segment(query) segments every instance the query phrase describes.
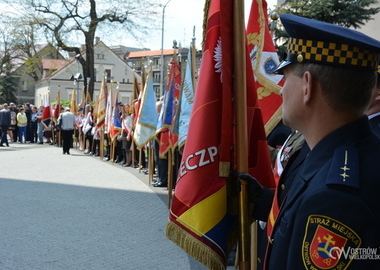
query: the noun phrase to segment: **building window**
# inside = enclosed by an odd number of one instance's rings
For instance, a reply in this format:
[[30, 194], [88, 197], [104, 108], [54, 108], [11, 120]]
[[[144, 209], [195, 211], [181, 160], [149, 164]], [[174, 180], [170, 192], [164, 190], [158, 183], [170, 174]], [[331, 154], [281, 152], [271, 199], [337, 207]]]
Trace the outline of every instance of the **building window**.
[[107, 79], [107, 82], [110, 82], [111, 80], [111, 69], [105, 69], [105, 75]]
[[97, 59], [104, 59], [104, 54], [97, 54]]
[[154, 72], [153, 75], [153, 83], [160, 83], [160, 79], [161, 75], [160, 72]]
[[155, 94], [157, 100], [159, 100], [161, 95], [160, 92], [160, 86], [154, 86], [154, 90]]
[[28, 91], [27, 82], [28, 81], [22, 81], [22, 90], [23, 92], [27, 92]]

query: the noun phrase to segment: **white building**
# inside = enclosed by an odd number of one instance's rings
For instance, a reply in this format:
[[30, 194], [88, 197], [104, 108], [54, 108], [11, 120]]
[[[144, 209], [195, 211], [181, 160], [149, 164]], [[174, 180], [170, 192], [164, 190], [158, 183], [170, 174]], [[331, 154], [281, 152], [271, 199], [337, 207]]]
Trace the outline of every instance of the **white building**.
[[[115, 92], [118, 87], [119, 93], [119, 98], [122, 103], [131, 103], [133, 84], [133, 69], [126, 63], [107, 46], [102, 41], [98, 41], [95, 45], [94, 50], [95, 60], [94, 58], [96, 78], [93, 97], [93, 100], [97, 100], [100, 90], [102, 77], [106, 73], [109, 80], [108, 87], [113, 89]], [[80, 80], [78, 85], [71, 79], [81, 73], [82, 68], [79, 62], [74, 57], [66, 63], [66, 65], [50, 74], [48, 74], [36, 83], [35, 98], [35, 105], [39, 106], [45, 104], [46, 97], [50, 94], [50, 100], [55, 100], [57, 97], [58, 90], [60, 90], [60, 100], [70, 100], [74, 89], [77, 94], [77, 104], [80, 100], [84, 89], [83, 81], [84, 77]], [[86, 52], [84, 50], [81, 57], [86, 58]]]

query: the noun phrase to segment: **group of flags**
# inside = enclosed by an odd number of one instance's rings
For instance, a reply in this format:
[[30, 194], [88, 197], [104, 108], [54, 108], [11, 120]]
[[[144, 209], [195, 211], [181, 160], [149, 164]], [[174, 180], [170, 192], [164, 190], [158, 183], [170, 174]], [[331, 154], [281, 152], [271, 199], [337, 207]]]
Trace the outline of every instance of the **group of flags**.
[[[83, 94], [80, 106], [84, 108], [86, 103], [94, 106], [92, 117], [96, 118], [95, 126], [99, 129], [104, 128], [105, 133], [109, 133], [112, 140], [113, 140], [121, 133], [122, 127], [122, 121], [119, 109], [119, 97], [118, 86], [116, 89], [116, 93], [113, 94], [112, 82], [110, 88], [107, 87], [107, 82], [106, 77], [102, 79], [101, 87], [98, 99], [93, 103], [88, 95]], [[45, 126], [49, 126], [52, 120], [56, 122], [59, 116], [61, 107], [60, 90], [57, 91], [57, 102], [56, 109], [52, 110], [51, 106], [50, 95], [46, 95], [44, 108], [42, 116], [42, 120]], [[76, 100], [76, 89], [73, 89], [70, 102], [70, 112], [75, 114], [78, 112], [78, 108]]]
[[[233, 21], [243, 18], [234, 18], [232, 0], [209, 0], [206, 5], [208, 8], [205, 40], [203, 46], [202, 62], [196, 87], [194, 92], [185, 73], [180, 96], [180, 111], [187, 106], [186, 101], [191, 99], [192, 107], [186, 120], [178, 116], [179, 130], [185, 129], [184, 138], [179, 134], [177, 144], [184, 147], [166, 230], [167, 237], [179, 246], [190, 255], [211, 269], [225, 269], [230, 250], [237, 239], [236, 235], [238, 220], [237, 198], [233, 188], [233, 178], [229, 175], [237, 169], [236, 136], [237, 132], [236, 127], [237, 111], [241, 108], [246, 110], [247, 143], [248, 155], [242, 158], [248, 163], [248, 172], [261, 182], [267, 188], [275, 188], [266, 137], [280, 119], [281, 99], [279, 92], [282, 82], [282, 76], [273, 74], [274, 69], [279, 63], [273, 41], [268, 27], [267, 6], [265, 0], [253, 0], [246, 35], [247, 39], [242, 41], [246, 47], [246, 71], [234, 67], [233, 50], [234, 52], [234, 30]], [[234, 79], [236, 72], [246, 72], [246, 105], [235, 104], [236, 92], [244, 89], [235, 89]], [[177, 95], [168, 84], [165, 95], [164, 103]], [[176, 110], [172, 109], [164, 112], [159, 116], [164, 130], [168, 115]], [[172, 132], [177, 131], [172, 121]], [[170, 132], [167, 132], [168, 141], [170, 146]], [[174, 106], [179, 104], [169, 103]], [[171, 119], [176, 119], [171, 115]]]
[[[174, 56], [170, 64], [168, 80], [162, 101], [162, 108], [158, 115], [156, 108], [156, 96], [153, 86], [152, 72], [148, 72], [143, 88], [139, 90], [136, 76], [134, 82], [133, 106], [135, 110], [133, 138], [137, 148], [141, 148], [155, 137], [159, 140], [161, 157], [178, 147], [183, 150], [166, 230], [167, 237], [196, 259], [211, 269], [224, 269], [232, 246], [236, 241], [236, 232], [238, 220], [237, 199], [232, 188], [230, 173], [237, 169], [236, 136], [236, 124], [238, 105], [234, 102], [236, 93], [243, 89], [235, 89], [233, 80], [237, 71], [246, 73], [246, 104], [240, 108], [245, 109], [247, 133], [247, 144], [248, 154], [244, 158], [248, 165], [248, 172], [255, 177], [267, 188], [275, 188], [266, 139], [266, 136], [279, 121], [282, 100], [279, 91], [283, 82], [282, 76], [273, 74], [274, 69], [278, 64], [278, 59], [268, 24], [266, 0], [253, 0], [246, 31], [246, 40], [242, 40], [246, 47], [246, 70], [237, 70], [233, 63], [234, 26], [233, 0], [208, 0], [207, 20], [201, 65], [197, 85], [194, 84], [190, 49], [184, 75], [182, 77], [180, 65]], [[96, 127], [104, 127], [113, 139], [121, 132], [123, 125], [118, 112], [118, 93], [113, 94], [103, 78], [100, 94], [95, 107]]]
[[134, 141], [136, 144], [137, 148], [141, 148], [155, 137], [159, 142], [159, 153], [160, 157], [165, 157], [169, 151], [173, 151], [178, 147], [179, 137], [181, 138], [180, 143], [184, 145], [187, 135], [187, 129], [189, 121], [190, 113], [193, 101], [194, 89], [193, 83], [191, 79], [192, 73], [189, 67], [193, 64], [190, 52], [187, 59], [187, 67], [183, 81], [182, 77], [180, 64], [174, 56], [171, 62], [169, 69], [167, 84], [165, 88], [164, 94], [161, 98], [162, 103], [161, 110], [157, 112], [157, 100], [153, 85], [152, 73], [148, 72], [144, 88], [136, 102], [138, 110], [135, 118]]

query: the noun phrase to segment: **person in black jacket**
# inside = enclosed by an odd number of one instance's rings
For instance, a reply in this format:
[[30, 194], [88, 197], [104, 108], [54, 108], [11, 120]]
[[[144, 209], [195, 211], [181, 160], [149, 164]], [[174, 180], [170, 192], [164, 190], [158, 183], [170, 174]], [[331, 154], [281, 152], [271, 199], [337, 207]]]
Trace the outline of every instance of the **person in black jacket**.
[[6, 102], [3, 106], [3, 109], [0, 110], [0, 121], [1, 133], [1, 137], [0, 146], [3, 147], [5, 142], [6, 146], [10, 146], [9, 145], [7, 137], [8, 129], [11, 124], [11, 114], [8, 108], [8, 104]]

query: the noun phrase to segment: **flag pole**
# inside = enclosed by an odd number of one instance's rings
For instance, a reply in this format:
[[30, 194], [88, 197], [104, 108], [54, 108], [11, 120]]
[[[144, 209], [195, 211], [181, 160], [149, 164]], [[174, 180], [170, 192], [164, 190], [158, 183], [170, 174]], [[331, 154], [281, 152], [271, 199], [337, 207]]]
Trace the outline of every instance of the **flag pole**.
[[148, 157], [149, 163], [148, 161], [149, 170], [148, 168], [149, 176], [149, 187], [151, 184], [153, 179], [154, 169], [155, 171], [154, 156], [154, 148], [153, 150], [152, 146], [154, 142], [154, 140], [153, 138], [150, 142], [149, 147], [149, 152], [148, 150], [149, 155]]
[[[248, 164], [247, 160], [248, 154], [248, 137], [246, 122], [247, 124], [247, 118], [246, 81], [246, 53], [244, 15], [244, 4], [243, 0], [239, 0], [237, 1], [233, 1], [234, 19], [233, 21], [234, 35], [233, 49], [234, 53], [234, 86], [236, 102], [235, 104], [236, 120], [237, 132], [236, 130], [237, 140], [236, 150], [237, 158], [237, 172], [248, 172]], [[247, 188], [247, 184], [243, 181], [241, 181], [241, 190], [238, 197], [239, 211], [239, 269], [250, 270], [250, 242], [248, 217]]]
[[142, 167], [142, 151], [145, 151], [143, 149], [143, 145], [139, 150], [139, 166], [138, 164], [139, 168], [138, 166], [139, 172], [140, 173], [141, 173]]
[[173, 193], [172, 189], [173, 185], [173, 154], [172, 149], [170, 149], [167, 154], [168, 162], [168, 177], [167, 181], [168, 191], [168, 195], [167, 202], [168, 208], [170, 208], [172, 197], [172, 193]]
[[[197, 71], [196, 70], [196, 57], [195, 40], [195, 25], [193, 29], [193, 34], [192, 43], [190, 48], [191, 52], [191, 73], [192, 83], [193, 89], [195, 89], [196, 83], [196, 76], [195, 76]], [[188, 62], [190, 60], [189, 58]]]

